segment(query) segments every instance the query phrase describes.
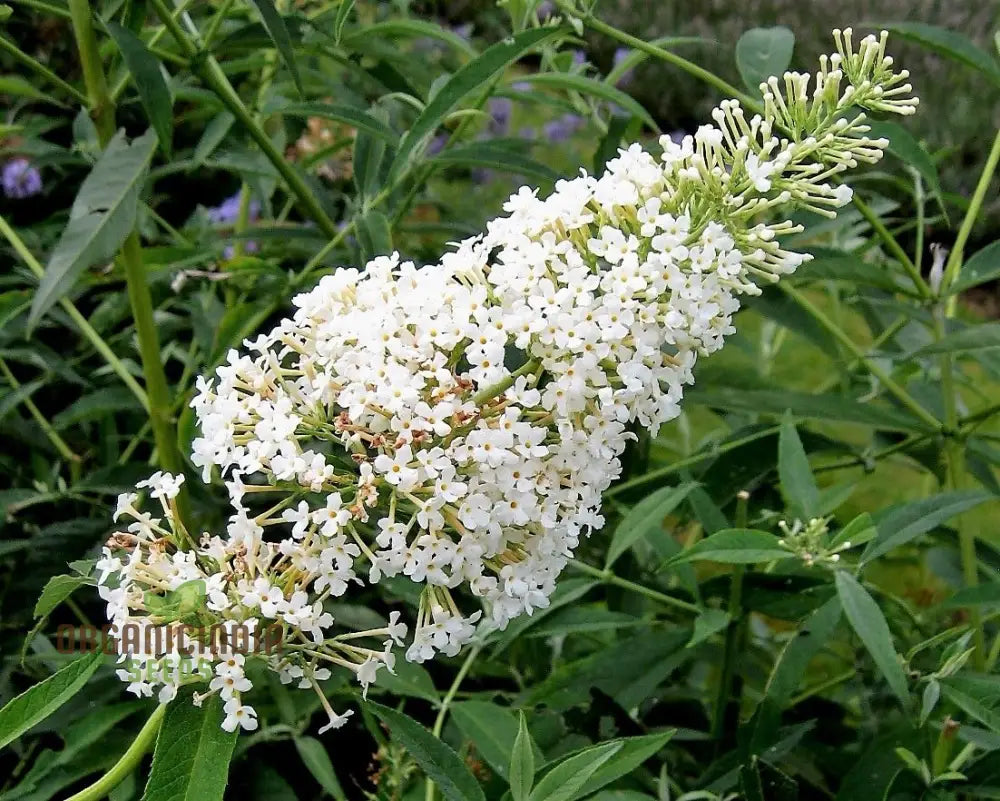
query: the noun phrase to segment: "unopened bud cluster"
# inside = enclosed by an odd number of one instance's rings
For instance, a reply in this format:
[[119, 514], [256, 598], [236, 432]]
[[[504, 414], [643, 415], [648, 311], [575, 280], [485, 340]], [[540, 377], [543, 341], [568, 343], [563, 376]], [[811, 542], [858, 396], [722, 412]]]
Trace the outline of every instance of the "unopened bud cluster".
[[[838, 35], [839, 53], [823, 60], [810, 94], [807, 77], [789, 73], [764, 85], [764, 115], [748, 115], [737, 101], [725, 101], [713, 114], [714, 121], [677, 144], [664, 136], [658, 156], [632, 145], [607, 164], [603, 174], [560, 181], [547, 199], [524, 187], [512, 197], [482, 235], [461, 242], [437, 264], [418, 267], [393, 255], [376, 258], [362, 269], [340, 269], [294, 300], [295, 314], [230, 355], [214, 377], [200, 379], [193, 404], [201, 430], [191, 455], [207, 482], [217, 469], [226, 481], [233, 512], [225, 534], [191, 539], [165, 499], [166, 523], [137, 511], [131, 494], [119, 506], [136, 521], [101, 563], [101, 589], [114, 622], [152, 615], [148, 598], [204, 582], [203, 617], [286, 627], [286, 648], [269, 663], [285, 680], [316, 688], [332, 667], [347, 668], [366, 689], [380, 669], [390, 670], [407, 631], [396, 612], [383, 628], [352, 632], [325, 610], [324, 602], [388, 577], [404, 577], [422, 587], [414, 631], [402, 648], [412, 662], [458, 653], [480, 625], [503, 628], [513, 617], [544, 607], [581, 537], [602, 526], [601, 495], [619, 474], [631, 423], [655, 429], [677, 415], [697, 357], [720, 349], [744, 294], [798, 267], [808, 257], [782, 247], [782, 238], [801, 229], [789, 221], [763, 222], [788, 205], [830, 214], [852, 196], [834, 177], [850, 166], [879, 159], [887, 142], [868, 138], [860, 108], [909, 114], [917, 104], [884, 53], [884, 39], [866, 38], [854, 53], [849, 31]], [[240, 701], [249, 684], [241, 665], [222, 661], [208, 691], [227, 697], [227, 725], [255, 726], [254, 712]], [[175, 479], [160, 475], [149, 483], [154, 495], [169, 500]], [[344, 720], [328, 708], [333, 726]]]

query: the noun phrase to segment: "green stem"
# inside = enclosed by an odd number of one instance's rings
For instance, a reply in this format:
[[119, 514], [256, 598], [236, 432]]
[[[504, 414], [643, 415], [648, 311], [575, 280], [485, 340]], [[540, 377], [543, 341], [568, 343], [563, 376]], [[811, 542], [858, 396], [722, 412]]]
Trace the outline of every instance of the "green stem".
[[847, 349], [857, 361], [864, 365], [868, 372], [879, 379], [888, 392], [920, 420], [935, 430], [940, 431], [946, 428], [902, 387], [893, 380], [890, 375], [864, 353], [843, 330], [799, 291], [786, 283], [782, 283], [778, 286]]
[[[127, 236], [119, 256], [124, 270], [128, 294], [135, 324], [156, 449], [162, 466], [171, 473], [183, 473], [183, 466], [172, 424], [170, 395], [160, 351], [159, 341], [153, 316], [153, 305], [144, 267], [139, 236], [134, 230]], [[101, 146], [106, 147], [115, 131], [114, 105], [110, 95], [91, 18], [90, 5], [86, 0], [70, 0], [69, 4], [75, 36], [83, 69], [91, 113], [98, 131]], [[177, 501], [181, 519], [187, 518], [187, 498], [183, 489]]]
[[114, 134], [115, 125], [113, 104], [104, 72], [99, 49], [92, 23], [90, 3], [85, 0], [70, 0], [68, 5], [87, 92], [87, 104], [92, 118], [97, 128], [100, 144], [104, 147]]
[[824, 680], [804, 690], [799, 694], [791, 698], [788, 703], [789, 708], [793, 707], [809, 698], [833, 688], [857, 676], [857, 671], [854, 667]]
[[[937, 308], [935, 316], [935, 337], [939, 341], [947, 334], [947, 321], [954, 316], [957, 306], [957, 295], [948, 296], [950, 289], [958, 277], [964, 260], [964, 248], [981, 208], [990, 183], [1000, 161], [1000, 131], [998, 131], [948, 259], [942, 278], [939, 296], [947, 299]], [[959, 547], [964, 583], [967, 589], [978, 585], [978, 567], [976, 551], [976, 533], [969, 523], [967, 515], [960, 515], [956, 522], [959, 539]], [[942, 353], [939, 363], [946, 425], [952, 430], [957, 429], [958, 419], [957, 408], [958, 398], [954, 378], [954, 361], [952, 353]], [[952, 438], [944, 444], [948, 486], [955, 491], [965, 487], [967, 477], [963, 451], [959, 442]], [[974, 605], [969, 607], [970, 622], [972, 626], [974, 647], [973, 662], [978, 671], [984, 670], [987, 659], [983, 621], [979, 607]]]
[[609, 570], [601, 570], [578, 560], [571, 559], [568, 565], [578, 571], [587, 574], [604, 582], [636, 593], [650, 599], [695, 615], [701, 614], [703, 610], [694, 604], [666, 594], [656, 590], [619, 577]]
[[203, 45], [206, 50], [210, 48], [212, 42], [222, 22], [228, 18], [230, 10], [236, 0], [224, 0], [209, 23], [208, 27], [203, 35]]
[[676, 66], [717, 89], [724, 94], [737, 99], [747, 108], [762, 114], [764, 109], [760, 103], [713, 73], [674, 53], [629, 34], [600, 20], [589, 11], [582, 11], [565, 2], [557, 2], [557, 6], [567, 15], [578, 18], [588, 27], [622, 43]]
[[121, 258], [125, 273], [128, 294], [133, 314], [146, 387], [150, 402], [150, 417], [156, 447], [159, 453], [162, 466], [171, 473], [183, 473], [183, 465], [175, 437], [171, 408], [170, 393], [161, 358], [159, 339], [154, 320], [152, 299], [146, 279], [139, 236], [134, 231], [126, 240], [122, 249]]
[[142, 758], [152, 746], [160, 727], [166, 708], [166, 704], [161, 704], [153, 712], [127, 750], [115, 765], [97, 781], [70, 797], [65, 801], [99, 801], [105, 797], [137, 768]]
[[892, 255], [897, 259], [909, 276], [915, 287], [923, 299], [928, 300], [933, 297], [933, 293], [914, 263], [895, 237], [884, 224], [876, 213], [862, 200], [858, 194], [854, 193], [852, 200], [854, 205], [878, 235]]
[[[482, 646], [477, 644], [471, 648], [443, 700], [437, 714], [432, 730], [433, 737], [440, 738], [449, 709], [472, 665], [479, 654]], [[425, 801], [433, 801], [435, 794], [435, 786], [433, 780], [427, 778], [425, 786]]]
[[479, 406], [500, 395], [514, 384], [519, 377], [532, 373], [540, 367], [540, 362], [536, 359], [531, 359], [519, 368], [500, 381], [492, 385], [486, 386], [473, 395], [473, 403]]
[[774, 426], [735, 440], [730, 441], [701, 453], [686, 457], [663, 467], [651, 471], [613, 486], [603, 493], [605, 498], [609, 498], [654, 482], [685, 469], [766, 437], [776, 434], [780, 431], [780, 426]]
[[[25, 397], [22, 402], [62, 457], [69, 462], [72, 467], [79, 464], [80, 458], [68, 445], [53, 427], [34, 403], [30, 397]], [[0, 371], [13, 389], [17, 391], [22, 386], [10, 369], [4, 359], [0, 357]]]
[[[147, 413], [150, 408], [148, 396], [132, 375], [103, 339], [70, 300], [63, 298], [58, 302], [81, 333], [102, 357], [120, 379], [133, 393]], [[36, 277], [40, 279], [44, 274], [44, 269], [11, 226], [0, 215], [0, 232], [6, 239]]]
[[[908, 315], [904, 314], [899, 317], [882, 331], [871, 343], [870, 350], [876, 350], [890, 340], [912, 320]], [[841, 375], [835, 374], [815, 390], [818, 395], [824, 393], [838, 384], [841, 379]], [[845, 366], [848, 374], [863, 366], [859, 360], [854, 359]]]
[[[998, 130], [991, 149], [955, 241], [953, 245], [945, 269], [940, 294], [945, 295], [957, 279], [964, 260], [964, 249], [974, 224], [978, 216], [990, 183], [1000, 161], [1000, 130]], [[958, 296], [951, 296], [947, 303], [947, 317], [954, 316]]]
[[13, 58], [38, 74], [48, 81], [61, 89], [78, 102], [85, 105], [87, 101], [87, 97], [73, 86], [54, 73], [50, 69], [19, 49], [15, 44], [4, 37], [0, 36], [0, 51], [6, 52]]
[[301, 175], [284, 157], [261, 126], [256, 121], [237, 93], [214, 57], [201, 51], [190, 39], [172, 15], [164, 0], [151, 0], [151, 4], [187, 58], [191, 60], [191, 67], [216, 95], [229, 112], [246, 128], [247, 132], [284, 180], [290, 192], [295, 195], [303, 212], [315, 221], [324, 234], [332, 238], [338, 235], [336, 224], [327, 214]]
[[[726, 723], [731, 721], [731, 703], [738, 695], [736, 688], [737, 662], [740, 656], [744, 629], [744, 618], [742, 604], [743, 583], [746, 566], [741, 564], [734, 566], [731, 579], [728, 610], [730, 618], [725, 638], [723, 664], [718, 689], [711, 730], [711, 738], [720, 744], [727, 729]], [[749, 493], [744, 490], [738, 493], [735, 525], [739, 530], [747, 527]], [[738, 701], [736, 710], [738, 718]], [[735, 728], [730, 726], [731, 731]]]

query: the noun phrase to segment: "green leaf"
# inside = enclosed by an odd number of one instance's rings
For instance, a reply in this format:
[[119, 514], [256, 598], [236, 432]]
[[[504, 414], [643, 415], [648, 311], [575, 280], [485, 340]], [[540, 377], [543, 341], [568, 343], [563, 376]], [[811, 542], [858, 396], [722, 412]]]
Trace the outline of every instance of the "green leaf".
[[53, 417], [52, 422], [54, 428], [61, 431], [74, 424], [112, 414], [130, 411], [142, 411], [141, 407], [132, 391], [125, 387], [107, 387], [84, 396], [75, 401], [68, 407]]
[[436, 24], [415, 18], [399, 18], [362, 26], [360, 30], [350, 33], [342, 39], [343, 45], [348, 48], [365, 52], [368, 40], [378, 40], [395, 37], [424, 37], [436, 39], [446, 43], [470, 58], [476, 56], [476, 50], [464, 39], [453, 32]]
[[304, 102], [300, 103], [271, 105], [266, 107], [269, 111], [284, 115], [302, 117], [316, 117], [344, 123], [394, 145], [398, 142], [399, 138], [395, 131], [385, 123], [371, 114], [355, 106], [317, 102]]
[[364, 265], [377, 256], [389, 254], [392, 250], [392, 242], [391, 231], [388, 219], [384, 214], [373, 209], [356, 219], [356, 231], [361, 253], [361, 261]]
[[778, 459], [778, 471], [781, 491], [789, 508], [795, 516], [804, 521], [817, 517], [820, 498], [818, 489], [805, 451], [790, 415], [786, 415], [782, 421], [779, 436]]
[[171, 154], [172, 132], [173, 120], [171, 95], [163, 75], [160, 62], [137, 36], [129, 30], [114, 22], [108, 22], [107, 29], [121, 52], [125, 64], [133, 78], [143, 107], [165, 155], [169, 158]]
[[543, 181], [555, 181], [561, 176], [558, 172], [516, 151], [489, 141], [482, 141], [445, 150], [430, 160], [429, 164], [445, 166], [452, 165], [482, 167], [499, 170], [504, 173], [519, 174], [528, 178], [533, 178]]
[[706, 640], [715, 634], [727, 628], [731, 619], [727, 611], [720, 609], [708, 609], [695, 618], [692, 636], [685, 647], [690, 648]]
[[194, 150], [191, 160], [191, 169], [196, 169], [202, 166], [206, 160], [212, 155], [225, 138], [235, 121], [233, 115], [228, 112], [224, 111], [217, 114], [206, 127]]
[[696, 485], [691, 482], [674, 487], [662, 487], [639, 502], [627, 513], [616, 528], [611, 540], [605, 562], [605, 568], [610, 568], [616, 560], [638, 541], [661, 530], [665, 517], [674, 511]]
[[561, 32], [559, 28], [537, 28], [524, 31], [489, 47], [479, 56], [452, 75], [425, 107], [401, 141], [390, 172], [391, 176], [396, 177], [407, 167], [419, 148], [423, 146], [444, 119], [469, 92], [484, 85], [495, 75], [532, 49]]
[[343, 36], [343, 31], [355, 5], [355, 0], [342, 0], [338, 6], [333, 28], [333, 37], [335, 44], [340, 44]]
[[958, 32], [919, 22], [888, 22], [879, 26], [921, 45], [933, 51], [979, 71], [995, 84], [1000, 87], [1000, 67], [992, 56], [978, 47], [964, 35]]
[[395, 668], [395, 673], [380, 672], [378, 683], [374, 686], [372, 690], [383, 690], [398, 696], [408, 696], [421, 698], [436, 705], [440, 700], [432, 678], [425, 668], [418, 664], [406, 661], [400, 661]]
[[925, 149], [907, 128], [897, 123], [885, 121], [866, 120], [871, 131], [866, 135], [872, 138], [886, 138], [889, 142], [888, 152], [895, 156], [904, 164], [916, 170], [943, 208], [940, 182], [936, 166]]
[[940, 604], [941, 608], [947, 609], [958, 608], [966, 608], [972, 606], [991, 606], [1000, 605], [1000, 582], [993, 582], [960, 589], [949, 598]]
[[424, 727], [401, 712], [373, 702], [367, 702], [367, 707], [389, 728], [392, 738], [407, 751], [429, 778], [437, 784], [443, 796], [451, 801], [485, 801], [483, 790], [473, 775], [454, 751]]
[[619, 743], [622, 747], [615, 754], [613, 759], [602, 764], [584, 783], [581, 789], [572, 798], [577, 799], [588, 795], [633, 771], [662, 748], [675, 733], [675, 729], [647, 735], [609, 740], [609, 744]]
[[794, 34], [786, 27], [778, 26], [769, 28], [754, 28], [747, 31], [741, 36], [736, 45], [735, 52], [737, 66], [745, 85], [753, 92], [759, 92], [760, 85], [772, 76], [780, 77], [790, 65], [795, 42]]
[[19, 76], [13, 75], [1, 75], [0, 80], [0, 94], [18, 97], [25, 97], [49, 103], [58, 106], [65, 107], [65, 103], [51, 95], [41, 91], [32, 83]]
[[870, 514], [866, 512], [859, 515], [839, 531], [830, 541], [830, 549], [849, 543], [851, 547], [867, 543], [877, 536], [877, 528]]
[[193, 706], [190, 693], [183, 693], [168, 706], [158, 734], [151, 767], [142, 801], [221, 801], [228, 779], [228, 771], [238, 733], [225, 731], [220, 727], [223, 720], [223, 701], [215, 694], [200, 707]]
[[[457, 725], [475, 746], [478, 753], [502, 779], [508, 779], [509, 775], [508, 771], [518, 734], [518, 721], [514, 716], [510, 709], [485, 701], [470, 700], [453, 704], [452, 714]], [[534, 752], [530, 758], [534, 760]]]
[[988, 323], [973, 324], [947, 334], [937, 341], [919, 349], [910, 355], [917, 358], [946, 353], [963, 353], [1000, 348], [1000, 322], [986, 322]]
[[750, 754], [761, 754], [773, 744], [779, 726], [782, 713], [800, 684], [810, 662], [819, 652], [828, 646], [841, 617], [841, 602], [836, 598], [832, 598], [812, 613], [802, 625], [796, 635], [790, 638], [778, 657], [764, 688], [764, 697], [750, 725]]
[[43, 681], [33, 686], [10, 701], [0, 710], [0, 748], [4, 747], [50, 715], [81, 690], [103, 661], [104, 652], [96, 651], [73, 661]]
[[283, 18], [278, 12], [271, 0], [250, 0], [259, 11], [265, 29], [273, 42], [290, 73], [298, 91], [302, 94], [302, 84], [293, 53], [292, 41]]
[[960, 689], [960, 681], [953, 678], [941, 680], [941, 690], [945, 697], [973, 718], [981, 723], [995, 733], [1000, 733], [1000, 714], [982, 703], [980, 699]]
[[35, 606], [33, 614], [36, 618], [48, 615], [74, 592], [78, 588], [85, 585], [93, 584], [92, 580], [86, 576], [65, 574], [52, 577], [46, 584]]
[[659, 132], [659, 127], [646, 109], [632, 97], [624, 92], [605, 82], [582, 75], [558, 72], [544, 72], [517, 76], [516, 81], [536, 86], [575, 92], [596, 97], [611, 102], [634, 115], [655, 132]]
[[[492, 655], [495, 657], [525, 634], [562, 607], [571, 604], [583, 596], [598, 584], [596, 580], [585, 578], [574, 578], [570, 577], [559, 581], [547, 607], [543, 609], [538, 609], [530, 616], [524, 615], [514, 619], [508, 626], [506, 630], [497, 634], [497, 643]], [[384, 680], [380, 677], [380, 684]]]
[[990, 281], [1000, 278], [1000, 239], [987, 245], [972, 256], [962, 265], [957, 281], [950, 287], [950, 293], [957, 293]]
[[110, 259], [117, 251], [134, 226], [139, 192], [157, 141], [155, 133], [151, 130], [128, 145], [121, 131], [113, 138], [95, 166], [83, 182], [70, 212], [70, 220], [52, 254], [36, 292], [29, 318], [29, 327], [33, 327], [46, 312], [71, 289], [79, 275], [90, 266], [100, 261]]
[[339, 801], [346, 801], [347, 797], [339, 782], [330, 757], [322, 743], [313, 737], [300, 736], [294, 738], [294, 744], [303, 762], [309, 771], [326, 793]]
[[582, 795], [581, 790], [587, 782], [599, 769], [622, 749], [622, 743], [620, 741], [600, 744], [586, 749], [563, 759], [544, 776], [534, 788], [529, 797], [529, 801], [569, 801]]
[[981, 490], [968, 490], [938, 494], [918, 501], [893, 506], [878, 513], [874, 517], [878, 530], [878, 536], [869, 543], [861, 558], [861, 563], [865, 564], [895, 548], [906, 543], [935, 528], [944, 522], [992, 498], [992, 494]]
[[686, 394], [687, 402], [717, 408], [763, 414], [781, 415], [790, 410], [796, 418], [805, 418], [858, 423], [886, 430], [926, 432], [927, 428], [922, 422], [903, 412], [891, 408], [856, 401], [848, 397], [832, 394], [811, 394], [785, 391], [744, 389], [733, 387], [708, 390], [694, 388]]
[[535, 766], [534, 746], [531, 736], [528, 731], [524, 712], [520, 710], [518, 718], [518, 729], [511, 753], [508, 777], [511, 794], [513, 801], [527, 801], [533, 785]]
[[839, 570], [836, 573], [836, 587], [844, 613], [856, 633], [861, 640], [904, 708], [908, 708], [910, 700], [906, 676], [893, 644], [890, 630], [884, 616], [878, 606], [865, 589], [847, 571]]
[[664, 568], [692, 561], [712, 561], [731, 564], [752, 564], [760, 562], [790, 558], [795, 555], [780, 545], [778, 537], [767, 532], [748, 529], [726, 529], [706, 537], [665, 562]]

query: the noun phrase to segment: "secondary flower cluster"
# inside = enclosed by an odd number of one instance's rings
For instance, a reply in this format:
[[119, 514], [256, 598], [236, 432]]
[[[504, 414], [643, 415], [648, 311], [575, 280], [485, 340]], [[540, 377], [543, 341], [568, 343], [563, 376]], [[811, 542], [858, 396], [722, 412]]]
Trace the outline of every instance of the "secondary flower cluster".
[[[388, 577], [403, 577], [422, 586], [416, 625], [404, 655], [414, 662], [457, 653], [482, 623], [495, 628], [545, 605], [582, 536], [602, 526], [601, 494], [619, 474], [631, 423], [654, 429], [676, 416], [697, 357], [720, 349], [744, 294], [798, 267], [807, 256], [782, 248], [782, 238], [801, 229], [790, 222], [759, 222], [788, 204], [831, 215], [852, 196], [834, 177], [850, 166], [879, 159], [888, 142], [867, 138], [862, 109], [911, 114], [917, 103], [884, 52], [885, 39], [866, 38], [854, 52], [849, 31], [837, 35], [839, 53], [823, 60], [810, 93], [808, 76], [788, 74], [763, 86], [765, 114], [748, 116], [737, 101], [726, 101], [712, 114], [716, 122], [677, 143], [663, 136], [657, 156], [634, 144], [608, 163], [602, 175], [560, 181], [546, 199], [523, 187], [481, 235], [460, 243], [437, 264], [419, 268], [395, 255], [376, 258], [363, 269], [340, 269], [294, 300], [295, 314], [230, 355], [213, 378], [200, 378], [193, 404], [201, 430], [191, 455], [207, 482], [217, 469], [225, 478], [233, 511], [226, 533], [192, 542], [171, 505], [177, 479], [159, 474], [146, 485], [163, 501], [168, 525], [135, 510], [135, 496], [124, 496], [118, 509], [136, 520], [101, 562], [101, 589], [115, 623], [153, 614], [149, 596], [180, 592], [193, 582], [205, 599], [198, 612], [208, 619], [284, 627], [286, 647], [267, 660], [283, 679], [314, 687], [332, 664], [350, 669], [366, 690], [380, 668], [391, 670], [406, 629], [395, 612], [384, 628], [344, 632], [323, 602]], [[254, 713], [240, 701], [248, 679], [226, 666], [206, 692], [222, 692], [229, 703], [227, 725], [255, 726]], [[344, 720], [328, 708], [333, 726]]]

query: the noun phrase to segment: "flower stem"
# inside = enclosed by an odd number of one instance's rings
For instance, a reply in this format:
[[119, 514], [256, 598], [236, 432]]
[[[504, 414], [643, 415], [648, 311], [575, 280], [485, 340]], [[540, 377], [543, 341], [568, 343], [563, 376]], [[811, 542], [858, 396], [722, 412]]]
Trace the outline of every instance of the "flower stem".
[[[451, 704], [459, 691], [461, 685], [481, 650], [482, 646], [478, 644], [471, 648], [466, 658], [455, 677], [441, 704], [433, 726], [432, 734], [439, 739]], [[433, 801], [435, 794], [435, 785], [432, 779], [428, 778], [425, 785], [425, 801]]]
[[946, 427], [921, 405], [901, 386], [894, 381], [889, 374], [863, 352], [844, 331], [802, 293], [786, 283], [780, 283], [781, 289], [847, 349], [858, 362], [865, 366], [869, 373], [878, 378], [885, 388], [891, 394], [906, 408], [925, 424], [937, 431], [943, 431]]
[[[964, 249], [974, 224], [978, 216], [990, 183], [1000, 161], [1000, 130], [998, 130], [985, 165], [973, 194], [969, 207], [961, 225], [947, 262], [942, 282], [942, 296], [946, 293], [957, 279], [964, 260]], [[957, 295], [952, 295], [947, 302], [946, 317], [954, 317], [957, 301]]]
[[923, 299], [928, 300], [932, 298], [933, 294], [917, 267], [895, 237], [888, 229], [876, 213], [862, 200], [858, 194], [854, 193], [852, 200], [853, 204], [858, 210], [883, 242], [892, 255], [897, 259], [909, 276], [915, 287]]
[[[982, 206], [989, 185], [1000, 161], [1000, 131], [998, 131], [945, 267], [940, 289], [941, 302], [935, 313], [935, 337], [939, 342], [947, 333], [947, 321], [953, 317], [957, 309], [957, 294], [949, 292], [958, 277], [964, 260], [964, 248]], [[960, 515], [957, 520], [960, 558], [965, 586], [970, 589], [978, 584], [978, 568], [975, 531], [971, 528], [967, 515]], [[952, 352], [944, 352], [939, 359], [945, 423], [953, 431], [958, 425], [957, 403], [958, 399], [954, 378], [954, 361]], [[966, 485], [967, 475], [961, 443], [952, 437], [945, 445], [944, 451], [948, 486], [953, 490], [960, 490]], [[970, 622], [972, 626], [974, 647], [973, 662], [977, 670], [984, 671], [987, 659], [983, 621], [979, 607], [974, 605], [969, 607]]]
[[[746, 566], [741, 564], [734, 567], [731, 577], [728, 611], [730, 618], [725, 637], [724, 654], [712, 724], [711, 736], [717, 743], [721, 742], [727, 728], [727, 722], [734, 724], [728, 727], [730, 731], [735, 731], [735, 724], [730, 713], [731, 703], [739, 694], [736, 690], [739, 685], [737, 666], [745, 637], [745, 619], [742, 606], [743, 583]], [[747, 527], [749, 493], [744, 490], [737, 493], [737, 503], [735, 525], [739, 530]], [[738, 701], [735, 710], [737, 718], [739, 713]]]
[[[71, 465], [71, 471], [78, 472], [80, 457], [68, 445], [38, 408], [29, 396], [21, 401], [60, 454]], [[0, 371], [15, 392], [22, 386], [10, 369], [4, 359], [0, 357]]]
[[301, 208], [328, 237], [335, 237], [338, 233], [336, 225], [323, 208], [299, 172], [287, 161], [243, 102], [214, 57], [201, 51], [189, 38], [172, 14], [164, 0], [151, 0], [151, 4], [187, 58], [191, 60], [191, 67], [214, 93], [231, 114], [243, 125], [251, 137], [284, 180], [291, 194], [296, 197]]
[[104, 798], [138, 767], [140, 761], [153, 744], [160, 727], [166, 708], [166, 704], [161, 704], [155, 709], [123, 756], [112, 766], [110, 770], [94, 783], [68, 798], [66, 801], [98, 801]]
[[[172, 426], [170, 397], [153, 316], [153, 305], [143, 263], [141, 246], [138, 234], [134, 230], [127, 236], [120, 253], [120, 260], [124, 270], [128, 294], [135, 324], [155, 443], [161, 465], [171, 473], [183, 473], [183, 465]], [[95, 122], [101, 147], [106, 147], [115, 131], [114, 104], [109, 91], [92, 22], [90, 4], [84, 0], [70, 0], [69, 5], [74, 33], [82, 65], [90, 112]], [[182, 518], [186, 517], [187, 505], [186, 492], [182, 489], [178, 502]]]
[[568, 564], [578, 571], [599, 579], [604, 582], [639, 594], [650, 599], [695, 615], [700, 614], [703, 610], [694, 604], [617, 576], [611, 570], [601, 570], [575, 559], [571, 559]]
[[[83, 335], [103, 358], [112, 370], [133, 393], [148, 413], [150, 407], [147, 394], [121, 361], [83, 315], [70, 300], [63, 298], [58, 303]], [[44, 269], [19, 236], [1, 215], [0, 217], [0, 231], [33, 274], [40, 279], [44, 274]]]
[[589, 11], [582, 11], [565, 2], [556, 2], [563, 13], [581, 20], [587, 27], [640, 51], [678, 67], [729, 96], [736, 98], [746, 107], [759, 113], [763, 113], [763, 105], [713, 73], [672, 52], [627, 33], [600, 20]]
[[12, 42], [0, 35], [0, 50], [6, 53], [63, 91], [79, 103], [87, 104], [87, 97], [77, 89], [48, 68], [21, 50]]

